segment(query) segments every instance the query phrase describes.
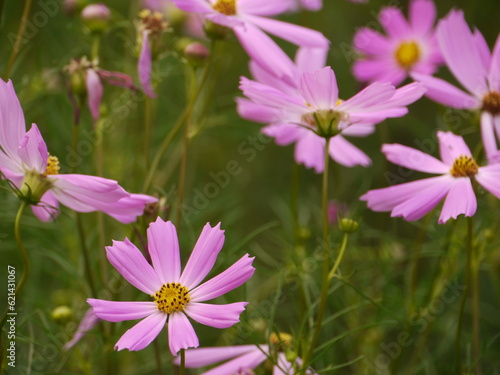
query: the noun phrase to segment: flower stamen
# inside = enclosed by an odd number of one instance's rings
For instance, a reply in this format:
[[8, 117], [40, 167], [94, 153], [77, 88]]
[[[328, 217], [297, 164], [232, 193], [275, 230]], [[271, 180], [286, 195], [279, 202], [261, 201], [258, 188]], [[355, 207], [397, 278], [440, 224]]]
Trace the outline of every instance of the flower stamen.
[[187, 304], [190, 300], [190, 296], [188, 290], [188, 288], [179, 283], [175, 282], [170, 282], [172, 283], [163, 284], [161, 288], [153, 295], [150, 296], [154, 298], [156, 303], [159, 310], [164, 312], [168, 314], [178, 311], [184, 311]]
[[162, 33], [168, 26], [162, 14], [162, 13], [156, 11], [154, 12], [148, 9], [144, 9], [139, 13], [139, 17], [141, 22], [142, 27], [147, 30], [152, 34], [158, 35]]
[[420, 49], [417, 43], [413, 41], [405, 42], [400, 44], [395, 53], [395, 57], [397, 62], [401, 67], [405, 69], [409, 69], [420, 59], [421, 53]]
[[58, 174], [60, 169], [58, 157], [50, 155], [48, 156], [46, 170], [42, 176], [45, 177], [49, 175], [56, 175]]
[[455, 160], [450, 172], [451, 175], [456, 178], [464, 177], [468, 177], [470, 178], [477, 174], [479, 168], [477, 164], [474, 159], [470, 156], [462, 155]]
[[236, 4], [236, 0], [217, 0], [217, 2], [213, 5], [213, 9], [222, 14], [230, 16], [238, 14], [237, 13]]

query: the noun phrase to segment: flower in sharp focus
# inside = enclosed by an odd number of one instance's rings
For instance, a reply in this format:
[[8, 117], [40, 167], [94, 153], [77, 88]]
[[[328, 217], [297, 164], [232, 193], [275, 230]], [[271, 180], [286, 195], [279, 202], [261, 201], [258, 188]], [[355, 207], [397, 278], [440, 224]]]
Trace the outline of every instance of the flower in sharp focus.
[[125, 333], [115, 345], [116, 350], [128, 349], [134, 351], [143, 349], [153, 341], [167, 323], [169, 344], [172, 354], [176, 355], [179, 350], [199, 346], [198, 338], [188, 317], [199, 323], [217, 328], [227, 328], [239, 322], [239, 317], [248, 302], [240, 302], [222, 305], [202, 303], [220, 296], [240, 286], [252, 276], [255, 269], [252, 265], [253, 259], [246, 255], [220, 274], [200, 285], [214, 265], [218, 254], [222, 248], [224, 241], [224, 231], [220, 229], [220, 224], [214, 227], [206, 224], [182, 273], [178, 240], [175, 226], [170, 222], [165, 222], [158, 218], [156, 222], [151, 223], [147, 231], [148, 249], [152, 262], [151, 266], [139, 250], [127, 239], [123, 241], [114, 241], [112, 246], [106, 247], [108, 260], [126, 280], [138, 289], [150, 296], [154, 300], [149, 302], [118, 302], [93, 299], [88, 300], [95, 314], [101, 319], [114, 322], [129, 320], [143, 319]]
[[59, 203], [79, 212], [101, 211], [124, 223], [134, 222], [138, 216], [143, 214], [146, 204], [156, 202], [156, 198], [145, 195], [128, 193], [115, 181], [99, 177], [76, 174], [59, 174], [59, 162], [56, 156], [49, 155], [46, 144], [42, 137], [36, 124], [32, 124], [31, 130], [26, 132], [23, 112], [11, 82], [6, 83], [0, 79], [0, 171], [5, 179], [9, 180], [16, 188], [18, 195], [32, 205], [33, 212], [42, 221], [51, 221], [57, 216]]
[[413, 83], [398, 89], [388, 83], [375, 82], [351, 98], [344, 101], [339, 98], [335, 74], [329, 66], [322, 69], [299, 74], [297, 88], [270, 85], [242, 78], [240, 87], [248, 100], [238, 101], [238, 111], [242, 117], [255, 121], [270, 124], [262, 130], [267, 135], [275, 138], [276, 143], [283, 146], [295, 143], [295, 160], [309, 168], [313, 168], [320, 174], [324, 168], [324, 159], [325, 137], [331, 137], [329, 151], [331, 158], [340, 164], [349, 167], [357, 165], [367, 166], [372, 163], [367, 155], [347, 141], [343, 136], [366, 136], [374, 131], [374, 125], [388, 118], [404, 116], [408, 111], [407, 106], [420, 98], [425, 90], [419, 83]]
[[[294, 373], [293, 364], [288, 358], [282, 347], [288, 345], [286, 338], [291, 336], [282, 332], [278, 335], [273, 333], [270, 338], [270, 345], [266, 344], [260, 345], [245, 345], [222, 347], [211, 347], [187, 350], [185, 353], [185, 363], [187, 368], [199, 368], [215, 364], [224, 361], [226, 362], [202, 373], [202, 375], [254, 375], [253, 370], [263, 363], [270, 357], [274, 357], [273, 375], [285, 375]], [[315, 371], [310, 368], [305, 371], [305, 375], [316, 375]], [[302, 361], [299, 357], [294, 360], [298, 366], [302, 366]], [[180, 360], [177, 356], [173, 362], [179, 366]]]
[[451, 218], [456, 219], [458, 215], [473, 216], [476, 211], [477, 205], [475, 194], [473, 188], [473, 180], [498, 198], [500, 198], [500, 164], [493, 164], [481, 167], [476, 163], [462, 137], [446, 132], [438, 131], [441, 161], [418, 150], [397, 144], [384, 144], [382, 150], [390, 162], [411, 169], [426, 173], [441, 174], [439, 176], [401, 184], [385, 188], [372, 190], [363, 195], [360, 199], [367, 202], [369, 208], [377, 212], [391, 211], [391, 217], [402, 217], [409, 221], [418, 220], [436, 207], [441, 200], [445, 199], [438, 223], [442, 224]]
[[400, 9], [393, 7], [383, 8], [379, 15], [379, 21], [387, 33], [387, 37], [370, 28], [363, 27], [354, 36], [354, 46], [361, 54], [361, 58], [353, 64], [353, 72], [356, 78], [363, 82], [390, 82], [394, 85], [399, 85], [410, 73], [415, 72], [427, 74], [433, 74], [442, 61], [435, 34], [434, 25], [436, 18], [436, 7], [432, 0], [411, 0], [409, 7], [409, 22], [405, 19]]
[[265, 34], [262, 30], [301, 47], [317, 48], [328, 50], [330, 42], [319, 32], [300, 26], [269, 18], [265, 16], [274, 16], [286, 12], [290, 6], [290, 0], [217, 0], [213, 1], [205, 0], [172, 0], [176, 6], [185, 11], [199, 13], [208, 21], [232, 29], [249, 56], [267, 70], [279, 77], [288, 77], [293, 74], [291, 65], [286, 64], [287, 56], [273, 40]]
[[423, 74], [412, 74], [414, 79], [423, 83], [427, 89], [426, 96], [440, 103], [450, 107], [460, 109], [481, 110], [481, 130], [483, 143], [488, 159], [492, 162], [498, 159], [498, 148], [495, 135], [500, 139], [500, 35], [491, 54], [482, 33], [476, 28], [472, 33], [465, 20], [463, 12], [458, 10], [452, 10], [444, 19], [439, 22], [437, 33], [440, 47], [446, 64], [455, 77], [469, 93], [463, 91], [441, 79]]

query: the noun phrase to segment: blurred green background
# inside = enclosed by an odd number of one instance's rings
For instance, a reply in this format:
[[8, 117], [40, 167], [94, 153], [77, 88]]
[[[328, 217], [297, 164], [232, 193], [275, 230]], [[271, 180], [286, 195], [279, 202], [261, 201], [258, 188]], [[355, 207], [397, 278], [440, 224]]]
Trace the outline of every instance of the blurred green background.
[[[386, 162], [380, 152], [380, 144], [395, 142], [415, 147], [415, 140], [430, 140], [436, 129], [450, 129], [450, 112], [425, 98], [411, 106], [407, 116], [382, 122], [373, 136], [352, 140], [374, 160], [371, 168], [333, 166], [331, 198], [347, 204], [349, 216], [361, 222], [360, 230], [352, 236], [343, 266], [345, 282], [335, 281], [328, 308], [333, 321], [325, 326], [322, 343], [338, 338], [315, 364], [316, 370], [354, 361], [351, 365], [325, 373], [354, 374], [407, 374], [410, 365], [414, 374], [452, 374], [456, 355], [454, 345], [460, 291], [441, 306], [433, 305], [431, 286], [444, 266], [451, 296], [464, 283], [465, 220], [438, 227], [436, 212], [418, 222], [408, 223], [400, 219], [390, 219], [388, 213], [372, 213], [357, 198], [369, 189], [387, 186], [387, 172], [399, 173], [396, 168]], [[239, 76], [248, 76], [247, 57], [233, 36], [228, 40], [217, 60], [220, 72], [213, 86], [207, 113], [196, 123], [189, 150], [185, 203], [193, 207], [200, 203], [200, 194], [231, 161], [236, 161], [241, 169], [218, 193], [189, 214], [179, 230], [184, 262], [205, 222], [221, 223], [226, 232], [226, 244], [211, 275], [221, 271], [247, 252], [256, 256], [257, 272], [247, 285], [218, 299], [219, 304], [245, 299], [251, 302], [239, 328], [221, 331], [196, 324], [201, 346], [264, 342], [262, 327], [270, 322], [269, 302], [282, 280], [283, 286], [274, 323], [281, 331], [298, 332], [300, 323], [300, 298], [294, 280], [303, 277], [312, 299], [317, 295], [320, 263], [315, 256], [321, 231], [320, 191], [321, 175], [293, 165], [293, 147], [280, 147], [257, 135], [261, 126], [239, 119], [235, 107]], [[85, 279], [74, 213], [64, 207], [56, 223], [42, 223], [27, 211], [22, 222], [23, 237], [33, 264], [27, 287], [18, 301], [17, 370], [7, 369], [8, 374], [156, 374], [153, 346], [139, 352], [114, 352], [111, 347], [132, 323], [103, 324], [110, 340], [106, 342], [96, 327], [69, 353], [62, 350], [87, 308], [84, 300], [91, 295]], [[34, 0], [24, 43], [10, 75], [25, 113], [26, 124], [37, 123], [52, 154], [59, 156], [64, 173], [69, 173], [73, 112], [64, 83], [62, 70], [72, 59], [90, 54], [91, 38], [77, 15], [66, 15], [59, 0]], [[129, 191], [140, 192], [145, 177], [142, 136], [144, 128], [144, 97], [106, 84], [102, 112], [110, 125], [102, 142], [104, 153], [103, 176], [117, 180]], [[500, 374], [500, 305], [500, 263], [498, 201], [486, 194], [480, 197], [476, 222], [477, 245], [483, 249], [481, 276], [483, 374]], [[341, 0], [326, 0], [321, 12], [284, 15], [281, 19], [320, 30], [332, 41], [328, 61], [335, 71], [343, 99], [351, 96], [361, 88], [351, 74], [350, 45], [356, 28], [373, 23], [384, 1], [356, 4]], [[158, 98], [154, 103], [152, 155], [183, 110], [186, 95], [185, 66], [175, 48], [179, 35], [172, 33], [165, 36], [165, 49], [154, 71], [162, 78], [157, 88]], [[140, 6], [136, 1], [104, 1], [113, 11], [112, 27], [103, 35], [100, 53], [100, 68], [128, 73], [137, 82], [134, 21]], [[87, 245], [92, 251], [92, 263], [97, 276], [105, 272], [108, 279], [122, 280], [104, 259], [102, 245], [143, 231], [140, 226], [125, 226], [105, 217], [105, 238], [99, 237], [97, 213], [83, 215]], [[7, 280], [7, 265], [15, 265], [19, 276], [22, 268], [13, 236], [13, 223], [19, 202], [4, 182], [0, 191], [0, 284]], [[464, 10], [469, 25], [476, 25], [492, 48], [498, 34], [500, 1], [438, 1], [438, 17], [443, 17], [453, 6]], [[167, 199], [167, 208], [177, 200], [181, 136], [177, 137], [164, 157], [150, 193]], [[3, 8], [0, 30], [0, 73], [4, 70], [12, 49], [12, 34], [17, 32], [24, 1], [0, 0]], [[87, 108], [82, 112], [78, 173], [95, 174], [98, 145]], [[411, 257], [417, 246], [421, 247], [416, 306], [432, 308], [429, 314], [408, 316], [408, 291]], [[451, 113], [459, 121], [454, 130], [462, 133], [471, 147], [479, 141], [477, 115]], [[294, 223], [290, 208], [293, 173], [300, 173], [298, 209], [299, 239], [294, 238]], [[112, 299], [119, 300], [143, 298], [125, 282], [115, 280]], [[159, 340], [164, 373], [172, 373], [166, 338], [162, 333]], [[54, 307], [68, 305], [74, 314], [65, 321], [57, 322], [51, 316]], [[338, 244], [341, 236], [333, 225], [334, 244]], [[0, 307], [6, 300], [4, 287], [0, 287]], [[49, 2], [57, 10], [51, 15], [46, 10]], [[461, 351], [466, 363], [471, 347]], [[438, 74], [452, 79], [444, 67]], [[292, 55], [292, 46], [281, 44]], [[99, 291], [109, 290], [101, 281]], [[466, 332], [463, 343], [471, 342]], [[466, 310], [466, 330], [470, 311]], [[400, 2], [406, 12], [407, 1]], [[416, 172], [409, 179], [420, 178]]]

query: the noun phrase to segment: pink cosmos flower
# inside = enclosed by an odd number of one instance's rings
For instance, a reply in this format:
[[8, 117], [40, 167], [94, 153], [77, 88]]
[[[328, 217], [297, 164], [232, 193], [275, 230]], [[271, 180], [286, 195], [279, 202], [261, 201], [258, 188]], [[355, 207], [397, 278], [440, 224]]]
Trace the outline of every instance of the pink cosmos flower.
[[422, 85], [414, 83], [398, 89], [388, 83], [375, 82], [351, 98], [344, 101], [339, 98], [335, 74], [329, 66], [312, 72], [299, 68], [294, 85], [282, 84], [276, 85], [267, 83], [270, 76], [265, 77], [264, 83], [242, 78], [240, 87], [247, 98], [238, 101], [238, 111], [242, 117], [258, 122], [270, 124], [262, 130], [267, 135], [275, 138], [276, 143], [283, 146], [295, 143], [295, 160], [309, 168], [313, 168], [320, 174], [324, 168], [324, 149], [326, 142], [321, 132], [325, 132], [325, 126], [331, 134], [329, 153], [336, 162], [348, 167], [358, 165], [367, 166], [371, 164], [370, 157], [347, 141], [343, 136], [366, 136], [374, 131], [373, 125], [391, 117], [401, 117], [408, 112], [406, 106], [420, 98], [425, 90]]
[[267, 70], [278, 77], [289, 77], [293, 75], [291, 64], [287, 64], [289, 59], [273, 40], [265, 34], [262, 30], [301, 47], [316, 48], [327, 50], [330, 42], [319, 32], [303, 27], [276, 20], [270, 19], [262, 16], [273, 16], [283, 13], [289, 9], [290, 5], [289, 0], [172, 0], [175, 5], [185, 11], [199, 13], [207, 20], [232, 29], [249, 56]]
[[[252, 370], [267, 360], [271, 354], [269, 345], [242, 345], [240, 346], [216, 347], [193, 349], [185, 351], [185, 362], [187, 368], [197, 368], [212, 365], [216, 363], [231, 359], [231, 360], [202, 373], [202, 375], [218, 375], [253, 374]], [[273, 375], [294, 375], [293, 364], [288, 361], [284, 352], [280, 351], [277, 357], [277, 364], [273, 368]], [[317, 375], [311, 368], [305, 371], [307, 375]], [[176, 357], [174, 361], [177, 366], [180, 362], [180, 358]], [[297, 365], [302, 366], [302, 360], [297, 358]]]
[[154, 299], [150, 302], [117, 302], [94, 299], [88, 299], [88, 303], [92, 306], [94, 312], [100, 319], [115, 322], [145, 318], [127, 331], [115, 345], [116, 350], [128, 349], [134, 351], [143, 349], [153, 341], [167, 323], [170, 350], [174, 356], [179, 350], [199, 346], [198, 338], [187, 316], [199, 323], [218, 328], [227, 328], [239, 322], [239, 317], [248, 302], [240, 302], [222, 305], [207, 304], [202, 302], [218, 297], [240, 286], [252, 276], [255, 269], [252, 265], [253, 259], [247, 254], [222, 273], [199, 285], [213, 267], [224, 242], [224, 231], [220, 229], [220, 224], [213, 228], [206, 224], [182, 273], [178, 240], [175, 226], [170, 222], [164, 222], [159, 217], [155, 223], [151, 223], [147, 232], [148, 249], [152, 262], [151, 266], [139, 250], [127, 239], [113, 242], [113, 246], [106, 247], [108, 259], [117, 270], [131, 284]]
[[456, 219], [458, 215], [463, 214], [468, 217], [473, 216], [476, 211], [477, 205], [476, 199], [472, 185], [472, 180], [477, 181], [480, 185], [500, 199], [500, 164], [495, 164], [479, 167], [473, 158], [469, 149], [462, 138], [450, 132], [442, 132], [437, 133], [439, 141], [441, 160], [435, 158], [418, 150], [397, 144], [386, 144], [381, 148], [388, 160], [395, 164], [411, 169], [426, 173], [441, 174], [439, 176], [369, 191], [359, 199], [367, 202], [369, 208], [377, 212], [390, 211], [392, 217], [402, 217], [409, 221], [418, 220], [435, 208], [441, 200], [445, 200], [438, 223], [442, 224], [451, 218]]
[[128, 193], [115, 181], [99, 177], [76, 174], [59, 174], [59, 161], [55, 156], [51, 156], [36, 124], [33, 124], [30, 130], [26, 132], [23, 112], [11, 82], [6, 83], [0, 79], [0, 171], [19, 191], [20, 196], [33, 204], [32, 209], [35, 215], [42, 221], [49, 221], [57, 218], [59, 202], [78, 212], [101, 211], [124, 223], [129, 223], [135, 221], [137, 216], [142, 215], [146, 204], [153, 203], [158, 200], [152, 196]]
[[423, 83], [427, 89], [426, 96], [438, 102], [447, 106], [460, 109], [481, 110], [481, 128], [482, 138], [486, 154], [490, 162], [494, 160], [498, 150], [495, 133], [500, 140], [500, 36], [497, 40], [492, 54], [490, 53], [487, 43], [479, 30], [475, 29], [472, 33], [464, 18], [463, 11], [453, 10], [439, 23], [437, 33], [439, 42], [446, 64], [455, 77], [469, 93], [463, 91], [441, 79], [423, 74], [412, 74], [414, 79]]
[[354, 63], [353, 72], [356, 78], [363, 82], [389, 82], [397, 86], [412, 72], [431, 74], [435, 72], [438, 65], [442, 64], [442, 58], [437, 43], [433, 26], [436, 18], [436, 9], [432, 0], [411, 0], [409, 7], [409, 22], [406, 21], [400, 9], [393, 7], [384, 7], [379, 15], [379, 21], [386, 31], [387, 37], [370, 28], [363, 27], [354, 36], [354, 46], [362, 55], [361, 59]]

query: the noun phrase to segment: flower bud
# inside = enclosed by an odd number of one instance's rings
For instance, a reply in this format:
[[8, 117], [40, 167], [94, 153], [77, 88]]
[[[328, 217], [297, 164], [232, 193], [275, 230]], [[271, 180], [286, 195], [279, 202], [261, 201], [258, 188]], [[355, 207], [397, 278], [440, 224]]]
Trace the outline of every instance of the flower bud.
[[350, 234], [356, 232], [359, 227], [359, 223], [356, 221], [352, 219], [348, 218], [341, 218], [339, 222], [339, 228], [342, 232]]
[[51, 314], [51, 318], [58, 323], [65, 323], [71, 319], [73, 315], [73, 312], [70, 307], [69, 307], [65, 305], [61, 305], [63, 306], [58, 306], [52, 310]]
[[84, 23], [89, 29], [92, 32], [98, 33], [102, 32], [107, 28], [111, 15], [110, 9], [106, 5], [102, 4], [92, 4], [87, 6], [83, 9], [81, 13], [81, 17]]
[[199, 42], [194, 42], [187, 45], [183, 50], [184, 56], [189, 63], [196, 67], [202, 65], [206, 60], [209, 56], [210, 52], [204, 45]]

